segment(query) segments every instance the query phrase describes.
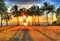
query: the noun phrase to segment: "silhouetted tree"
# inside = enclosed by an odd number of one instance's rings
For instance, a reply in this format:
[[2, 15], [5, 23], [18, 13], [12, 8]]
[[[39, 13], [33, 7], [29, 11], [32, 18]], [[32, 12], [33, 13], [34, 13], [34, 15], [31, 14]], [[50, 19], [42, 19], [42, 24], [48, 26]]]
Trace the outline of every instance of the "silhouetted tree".
[[12, 18], [10, 14], [6, 12], [7, 13], [3, 15], [2, 19], [6, 21], [6, 26], [8, 26], [8, 20], [9, 22]]
[[17, 25], [19, 25], [19, 20], [18, 16], [19, 18], [18, 7], [19, 6], [15, 5], [11, 8], [12, 14], [13, 12], [14, 17], [17, 17]]
[[7, 11], [6, 4], [5, 6], [4, 0], [0, 0], [0, 9], [1, 21], [1, 27], [2, 25], [2, 18], [3, 14]]
[[54, 9], [54, 5], [50, 5], [52, 4], [45, 2], [42, 4], [44, 4], [41, 9], [44, 11], [46, 11], [46, 12], [47, 24], [49, 25], [48, 19], [48, 15], [51, 11], [52, 13], [52, 22], [53, 20], [53, 15]]

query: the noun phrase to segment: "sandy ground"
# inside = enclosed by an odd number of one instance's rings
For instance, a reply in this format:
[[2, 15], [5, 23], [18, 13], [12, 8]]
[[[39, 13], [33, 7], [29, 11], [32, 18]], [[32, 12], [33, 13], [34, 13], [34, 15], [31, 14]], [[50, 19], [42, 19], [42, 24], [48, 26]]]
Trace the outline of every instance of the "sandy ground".
[[60, 26], [0, 26], [0, 41], [60, 41]]

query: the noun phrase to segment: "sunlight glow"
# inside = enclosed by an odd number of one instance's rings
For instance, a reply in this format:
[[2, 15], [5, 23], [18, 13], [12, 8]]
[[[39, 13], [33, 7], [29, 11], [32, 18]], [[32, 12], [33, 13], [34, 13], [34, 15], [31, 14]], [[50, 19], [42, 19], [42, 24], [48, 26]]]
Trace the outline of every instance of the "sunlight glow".
[[26, 19], [26, 16], [23, 16], [23, 19]]
[[25, 27], [27, 25], [29, 24], [26, 22], [24, 22]]
[[[24, 15], [25, 16], [19, 16], [19, 24], [22, 25], [27, 25], [35, 23], [39, 23], [38, 22], [40, 23], [47, 22], [46, 17], [47, 16], [28, 16], [28, 17]], [[15, 23], [17, 23], [17, 18], [12, 16], [12, 19], [8, 22], [12, 24], [13, 23], [17, 24]], [[48, 17], [49, 22], [52, 23], [52, 17]], [[56, 17], [54, 13], [53, 20], [54, 21], [56, 21]], [[7, 23], [4, 21], [3, 19], [3, 23]], [[39, 17], [39, 21], [38, 19]], [[1, 21], [0, 20], [0, 22], [1, 22]]]
[[19, 17], [19, 21], [22, 22], [23, 21], [23, 17], [21, 17], [23, 16]]

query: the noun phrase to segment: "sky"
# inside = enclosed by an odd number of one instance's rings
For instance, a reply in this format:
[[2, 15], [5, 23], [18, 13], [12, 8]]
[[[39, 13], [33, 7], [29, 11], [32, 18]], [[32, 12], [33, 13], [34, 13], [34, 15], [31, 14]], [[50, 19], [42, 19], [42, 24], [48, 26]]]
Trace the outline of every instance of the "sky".
[[32, 5], [35, 5], [33, 4], [41, 6], [43, 3], [44, 2], [48, 2], [54, 5], [56, 6], [54, 7], [59, 7], [60, 5], [60, 0], [5, 0], [5, 4], [8, 5], [6, 6], [10, 8], [14, 5], [18, 5], [19, 7], [23, 7], [28, 8]]
[[40, 6], [43, 2], [47, 2], [46, 1], [51, 3], [52, 4], [56, 6], [60, 6], [60, 0], [7, 0], [4, 2], [8, 5], [6, 6], [13, 6], [14, 4], [21, 5], [19, 6], [24, 5], [29, 5], [36, 4], [40, 4]]

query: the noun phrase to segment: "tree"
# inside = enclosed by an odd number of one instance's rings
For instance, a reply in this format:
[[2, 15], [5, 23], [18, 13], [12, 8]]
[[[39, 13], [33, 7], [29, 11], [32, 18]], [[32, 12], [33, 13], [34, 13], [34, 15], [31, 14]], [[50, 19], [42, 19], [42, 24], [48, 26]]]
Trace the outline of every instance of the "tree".
[[[56, 10], [56, 18], [59, 26], [60, 24], [60, 8], [59, 6]], [[56, 24], [57, 24], [57, 23], [56, 22]]]
[[5, 13], [7, 14], [4, 14], [2, 19], [6, 21], [6, 26], [8, 26], [8, 21], [13, 18], [11, 16], [9, 13]]
[[60, 8], [59, 6], [56, 10], [56, 18], [58, 18], [60, 14]]
[[44, 9], [46, 12], [47, 23], [49, 26], [48, 17], [48, 13], [49, 13], [48, 9], [47, 9], [49, 4], [46, 2], [44, 4], [44, 8], [46, 9]]
[[[31, 5], [31, 9], [30, 7], [28, 13], [29, 11], [29, 15], [34, 16], [35, 16], [35, 19], [37, 15], [38, 16], [42, 15], [42, 11], [40, 10], [39, 6], [33, 5], [32, 7]], [[39, 24], [39, 16], [38, 18], [38, 26]], [[35, 24], [36, 24], [36, 23], [35, 22]]]
[[[36, 18], [35, 13], [36, 13], [35, 10], [36, 9], [35, 5], [34, 5], [30, 7], [28, 13], [29, 11], [29, 15], [34, 17], [35, 16]], [[33, 20], [33, 19], [32, 18], [32, 20]], [[35, 22], [35, 24], [36, 24], [36, 23]]]
[[17, 17], [17, 27], [19, 24], [19, 20], [18, 16], [19, 18], [18, 7], [19, 6], [15, 5], [11, 8], [11, 10], [13, 13], [14, 17]]
[[55, 12], [55, 8], [54, 5], [50, 4], [48, 8], [49, 12], [53, 13], [52, 14], [52, 23], [53, 21], [53, 16]]
[[29, 10], [29, 15], [33, 16], [35, 13], [35, 8], [36, 10], [35, 5], [34, 5], [30, 7]]
[[[46, 11], [46, 12], [47, 24], [49, 25], [48, 19], [48, 15], [51, 11], [53, 13], [54, 11], [54, 5], [49, 4], [51, 3], [44, 2], [44, 7], [43, 5], [41, 9], [44, 11]], [[52, 22], [53, 20], [53, 14], [52, 15]]]
[[35, 6], [35, 8], [34, 15], [38, 16], [38, 26], [39, 24], [39, 17], [41, 14], [39, 6]]
[[6, 4], [5, 6], [4, 0], [0, 0], [0, 9], [1, 21], [1, 27], [2, 25], [2, 18], [3, 14], [7, 11]]

